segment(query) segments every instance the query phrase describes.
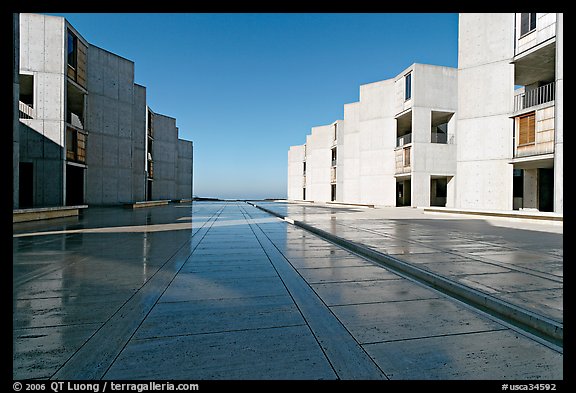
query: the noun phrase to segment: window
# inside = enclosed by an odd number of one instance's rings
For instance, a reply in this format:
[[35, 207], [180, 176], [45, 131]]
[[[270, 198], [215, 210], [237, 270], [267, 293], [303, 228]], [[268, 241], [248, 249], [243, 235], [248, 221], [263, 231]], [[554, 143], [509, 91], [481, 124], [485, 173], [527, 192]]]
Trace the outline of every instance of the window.
[[521, 23], [520, 30], [521, 28], [520, 35], [522, 36], [530, 32], [536, 28], [536, 13], [521, 13]]
[[523, 145], [535, 143], [535, 112], [519, 117], [518, 122], [519, 126], [518, 141], [518, 145]]
[[68, 65], [75, 69], [77, 65], [77, 53], [76, 49], [77, 45], [77, 39], [69, 30], [68, 32], [67, 39], [68, 43], [67, 48], [67, 61]]
[[335, 148], [334, 147], [331, 151], [331, 164], [333, 167], [337, 165], [337, 149]]
[[405, 100], [409, 100], [411, 97], [411, 73], [410, 73], [405, 76]]
[[306, 162], [303, 162], [303, 174], [305, 177], [306, 173]]

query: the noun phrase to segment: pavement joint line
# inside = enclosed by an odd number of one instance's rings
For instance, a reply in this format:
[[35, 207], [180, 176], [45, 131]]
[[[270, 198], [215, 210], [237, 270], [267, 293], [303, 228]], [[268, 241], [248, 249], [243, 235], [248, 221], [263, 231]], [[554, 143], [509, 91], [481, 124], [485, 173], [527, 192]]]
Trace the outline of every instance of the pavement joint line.
[[277, 270], [279, 275], [327, 359], [339, 379], [389, 379], [386, 374], [375, 362], [349, 331], [334, 314], [297, 270], [257, 223], [253, 223], [253, 218], [243, 207], [242, 209], [248, 217], [247, 221], [258, 239], [266, 244], [260, 244], [269, 256], [271, 262]]
[[[429, 272], [390, 256], [322, 230], [304, 222], [290, 219], [293, 225], [304, 229], [336, 244], [379, 263], [395, 271], [399, 271], [424, 284], [439, 290], [443, 293], [466, 303], [497, 318], [505, 321], [518, 328], [541, 338], [563, 349], [563, 324], [472, 288], [453, 281], [434, 273]], [[286, 217], [274, 211], [252, 203], [247, 203], [267, 213], [275, 216], [287, 222]]]
[[[188, 245], [192, 245], [197, 241], [196, 247], [201, 241], [198, 237], [203, 238], [210, 228], [205, 228], [209, 222], [214, 223], [222, 209], [217, 212], [189, 237], [183, 243], [149, 279], [134, 293], [67, 359], [53, 374], [50, 379], [84, 379], [88, 380], [97, 379], [102, 379], [118, 357], [162, 294], [164, 292], [159, 293], [155, 301], [143, 307], [141, 298], [150, 292], [154, 293], [153, 287], [165, 284], [166, 267], [175, 263], [188, 254]], [[101, 345], [101, 340], [108, 340], [110, 345]], [[168, 282], [168, 286], [177, 273], [176, 271]], [[182, 263], [183, 266], [191, 254], [189, 254]], [[117, 345], [111, 345], [112, 341], [116, 341]]]
[[434, 338], [455, 336], [470, 335], [482, 333], [498, 332], [508, 330], [510, 329], [504, 326], [501, 328], [497, 328], [480, 330], [464, 332], [458, 332], [446, 334], [440, 334], [425, 336], [412, 337], [396, 339], [386, 340], [367, 342], [363, 342], [362, 345], [372, 345], [376, 344], [385, 343], [400, 342]]

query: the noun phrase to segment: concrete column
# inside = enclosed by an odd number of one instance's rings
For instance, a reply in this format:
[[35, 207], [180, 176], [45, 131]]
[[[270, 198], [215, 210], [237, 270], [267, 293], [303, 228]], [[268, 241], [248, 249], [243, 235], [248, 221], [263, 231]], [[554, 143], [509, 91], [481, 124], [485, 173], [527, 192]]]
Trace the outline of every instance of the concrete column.
[[557, 14], [556, 27], [556, 81], [555, 114], [555, 144], [554, 167], [554, 212], [559, 213], [563, 213], [563, 13]]
[[525, 169], [524, 172], [523, 200], [523, 207], [526, 208], [534, 209], [538, 208], [538, 169], [536, 168], [534, 169]]
[[426, 173], [412, 172], [411, 197], [411, 206], [418, 207], [430, 207], [430, 175]]

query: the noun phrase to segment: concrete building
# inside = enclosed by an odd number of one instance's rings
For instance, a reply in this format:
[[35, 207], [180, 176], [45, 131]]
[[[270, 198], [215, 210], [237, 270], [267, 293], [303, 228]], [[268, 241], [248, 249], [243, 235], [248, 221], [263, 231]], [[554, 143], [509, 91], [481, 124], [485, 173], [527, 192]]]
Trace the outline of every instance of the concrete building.
[[[163, 143], [164, 131], [159, 132], [160, 138], [154, 152], [163, 162], [160, 172], [150, 177], [148, 150], [150, 136], [147, 128], [149, 110], [146, 104], [146, 88], [134, 83], [134, 62], [90, 44], [63, 17], [24, 13], [19, 15], [19, 138], [14, 141], [19, 143], [18, 170], [14, 170], [15, 183], [14, 208], [59, 206], [84, 204], [109, 205], [128, 203], [154, 198], [179, 199], [192, 198], [192, 142], [179, 140], [174, 118], [167, 137], [170, 143]], [[160, 184], [157, 195], [147, 193], [152, 182]], [[177, 176], [184, 185], [177, 187]]]
[[461, 14], [459, 20], [459, 79], [457, 190], [458, 207], [504, 210], [533, 209], [563, 213], [563, 193], [562, 82], [562, 14], [544, 13], [503, 13], [499, 14]]
[[[322, 165], [324, 174], [327, 160], [333, 159], [331, 193], [307, 192], [304, 199], [295, 184], [303, 182], [297, 179], [298, 153], [292, 150], [289, 154], [289, 178], [288, 199], [303, 199], [323, 202], [334, 200], [342, 202], [392, 206], [440, 206], [460, 208], [499, 210], [528, 209], [563, 213], [563, 129], [562, 14], [544, 13], [503, 13], [499, 14], [460, 14], [459, 23], [458, 69], [428, 65], [413, 64], [394, 78], [361, 86], [359, 102], [344, 105], [344, 118], [330, 157], [310, 162], [308, 157], [317, 155], [318, 144], [308, 137], [304, 148], [306, 152], [306, 191], [309, 187], [308, 173], [316, 173], [315, 165]], [[325, 182], [313, 186], [324, 190], [328, 188]], [[320, 149], [326, 149], [326, 141]]]
[[[294, 185], [302, 182], [297, 177], [302, 148], [291, 148], [289, 155], [289, 180], [288, 198], [316, 201], [331, 201], [389, 206], [407, 206], [454, 205], [453, 179], [455, 175], [455, 113], [457, 105], [457, 70], [447, 67], [418, 64], [413, 64], [393, 78], [360, 86], [360, 101], [344, 105], [344, 119], [327, 126], [313, 128], [305, 143], [306, 178], [305, 182], [306, 196]], [[300, 170], [300, 179], [304, 176]]]

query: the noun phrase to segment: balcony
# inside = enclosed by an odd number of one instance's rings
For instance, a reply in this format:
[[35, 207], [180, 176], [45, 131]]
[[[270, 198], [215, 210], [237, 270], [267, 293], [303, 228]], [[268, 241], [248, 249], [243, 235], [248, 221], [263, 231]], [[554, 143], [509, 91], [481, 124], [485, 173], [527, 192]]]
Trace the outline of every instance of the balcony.
[[514, 111], [517, 112], [543, 104], [554, 101], [555, 99], [555, 81], [547, 84], [514, 96]]
[[66, 131], [66, 159], [69, 161], [85, 164], [86, 162], [86, 149], [87, 135], [79, 131], [72, 128], [68, 127]]
[[402, 136], [398, 137], [397, 136], [396, 147], [401, 147], [412, 142], [412, 133], [409, 133]]
[[35, 118], [35, 112], [32, 106], [29, 105], [21, 101], [19, 101], [19, 119], [31, 119]]

